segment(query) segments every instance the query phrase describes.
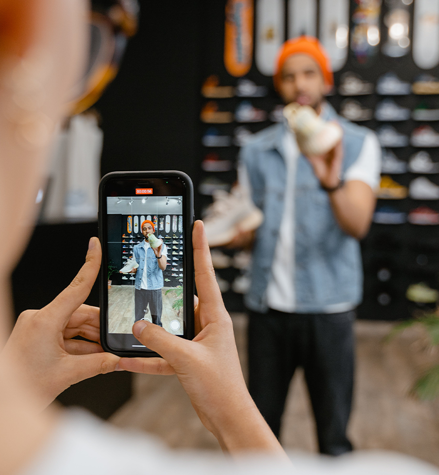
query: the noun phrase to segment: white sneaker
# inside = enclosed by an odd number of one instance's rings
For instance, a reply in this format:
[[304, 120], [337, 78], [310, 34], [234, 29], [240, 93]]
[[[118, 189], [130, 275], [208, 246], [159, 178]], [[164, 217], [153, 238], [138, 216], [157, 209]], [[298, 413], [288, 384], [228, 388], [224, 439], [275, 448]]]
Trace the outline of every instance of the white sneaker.
[[237, 186], [229, 193], [219, 190], [214, 193], [214, 201], [212, 205], [207, 208], [204, 221], [209, 246], [214, 247], [228, 244], [238, 235], [240, 231], [251, 231], [257, 229], [263, 222], [263, 214], [261, 210], [255, 206], [250, 197]]
[[407, 136], [398, 132], [393, 126], [388, 125], [384, 125], [377, 129], [376, 133], [381, 146], [386, 147], [404, 147], [408, 145], [409, 141]]
[[412, 133], [411, 140], [411, 144], [416, 147], [439, 147], [439, 133], [438, 133], [428, 125], [424, 125], [415, 129]]
[[252, 254], [250, 252], [246, 251], [243, 251], [236, 253], [233, 258], [233, 267], [238, 268], [236, 269], [246, 270], [250, 268], [252, 258]]
[[425, 151], [421, 151], [411, 156], [408, 167], [410, 172], [414, 173], [418, 173], [433, 174], [439, 173], [439, 163], [433, 162], [429, 153]]
[[216, 280], [220, 289], [221, 293], [225, 293], [226, 292], [230, 289], [230, 285], [229, 282], [217, 275], [216, 276]]
[[439, 200], [439, 187], [423, 176], [415, 179], [410, 183], [409, 192], [410, 197], [414, 199], [423, 200]]
[[401, 174], [406, 173], [407, 169], [407, 165], [405, 161], [399, 159], [392, 151], [388, 150], [384, 150], [382, 158], [382, 164], [381, 173], [394, 174]]
[[296, 103], [291, 103], [284, 108], [284, 115], [288, 121], [288, 124], [295, 134], [300, 150], [306, 155], [323, 155], [333, 149], [337, 143], [341, 140], [343, 132], [340, 126], [333, 122], [324, 122], [310, 106], [301, 106]]
[[214, 268], [219, 269], [223, 269], [227, 268], [231, 266], [231, 258], [219, 250], [215, 249], [211, 251], [211, 257]]
[[129, 259], [125, 265], [119, 272], [125, 274], [127, 274], [134, 269], [136, 269], [140, 266], [139, 265], [134, 259]]
[[236, 293], [242, 294], [246, 294], [250, 288], [251, 281], [249, 276], [245, 274], [239, 276], [235, 278], [234, 282], [232, 284], [232, 290]]

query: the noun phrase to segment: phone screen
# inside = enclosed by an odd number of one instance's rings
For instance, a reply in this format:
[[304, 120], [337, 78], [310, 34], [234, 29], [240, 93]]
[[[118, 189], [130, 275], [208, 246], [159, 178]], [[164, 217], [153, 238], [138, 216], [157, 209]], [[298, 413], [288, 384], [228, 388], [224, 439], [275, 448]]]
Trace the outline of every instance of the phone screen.
[[175, 335], [184, 336], [187, 324], [186, 313], [186, 277], [188, 273], [187, 265], [186, 238], [185, 194], [171, 183], [174, 180], [150, 179], [147, 184], [133, 182], [120, 187], [110, 186], [111, 196], [104, 196], [105, 206], [105, 257], [108, 281], [105, 303], [106, 311], [106, 338], [108, 346], [114, 351], [150, 351], [132, 335], [133, 324], [139, 320], [148, 320]]

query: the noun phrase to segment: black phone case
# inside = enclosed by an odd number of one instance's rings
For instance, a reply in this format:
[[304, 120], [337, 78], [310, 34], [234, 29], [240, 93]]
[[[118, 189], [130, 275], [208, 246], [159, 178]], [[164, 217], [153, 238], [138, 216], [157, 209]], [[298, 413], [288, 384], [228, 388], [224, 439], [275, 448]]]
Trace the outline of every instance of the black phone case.
[[106, 272], [108, 261], [106, 253], [107, 246], [104, 241], [105, 225], [104, 219], [107, 218], [102, 211], [103, 207], [103, 201], [106, 197], [103, 194], [104, 187], [108, 181], [115, 179], [120, 180], [131, 178], [148, 179], [174, 177], [181, 177], [185, 182], [187, 186], [187, 195], [184, 200], [183, 219], [185, 223], [184, 228], [185, 245], [183, 250], [184, 254], [184, 304], [183, 309], [186, 316], [186, 322], [185, 335], [179, 337], [187, 339], [193, 339], [194, 335], [194, 278], [192, 232], [194, 220], [194, 195], [193, 184], [189, 176], [183, 172], [172, 170], [156, 171], [118, 172], [112, 172], [107, 174], [101, 179], [99, 187], [99, 211], [98, 215], [99, 229], [99, 237], [103, 251], [101, 269], [99, 277], [100, 321], [100, 331], [101, 345], [105, 351], [123, 357], [160, 357], [160, 355], [152, 351], [148, 352], [143, 352], [132, 350], [114, 350], [107, 344], [107, 317], [108, 285], [106, 277]]

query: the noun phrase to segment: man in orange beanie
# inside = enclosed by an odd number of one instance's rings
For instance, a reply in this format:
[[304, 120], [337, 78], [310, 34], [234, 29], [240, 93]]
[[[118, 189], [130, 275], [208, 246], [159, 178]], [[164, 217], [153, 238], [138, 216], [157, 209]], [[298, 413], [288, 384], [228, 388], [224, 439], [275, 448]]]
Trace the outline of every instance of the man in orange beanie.
[[250, 393], [275, 434], [279, 437], [282, 416], [290, 382], [297, 367], [303, 366], [315, 417], [320, 452], [336, 456], [353, 449], [346, 433], [351, 408], [353, 384], [354, 352], [353, 325], [355, 309], [362, 299], [362, 272], [359, 240], [367, 233], [375, 205], [374, 188], [378, 185], [380, 169], [380, 146], [373, 132], [342, 119], [325, 100], [325, 96], [333, 87], [334, 81], [329, 59], [317, 39], [304, 36], [286, 42], [279, 51], [274, 82], [277, 91], [286, 104], [295, 103], [313, 108], [323, 121], [336, 121], [341, 127], [344, 137], [330, 152], [320, 156], [306, 156], [300, 151], [295, 135], [285, 122], [274, 125], [256, 134], [240, 151], [240, 185], [249, 192], [255, 204], [264, 212], [265, 220], [255, 235], [243, 233], [231, 245], [248, 245], [254, 240], [250, 289], [244, 298], [250, 314], [248, 340]]

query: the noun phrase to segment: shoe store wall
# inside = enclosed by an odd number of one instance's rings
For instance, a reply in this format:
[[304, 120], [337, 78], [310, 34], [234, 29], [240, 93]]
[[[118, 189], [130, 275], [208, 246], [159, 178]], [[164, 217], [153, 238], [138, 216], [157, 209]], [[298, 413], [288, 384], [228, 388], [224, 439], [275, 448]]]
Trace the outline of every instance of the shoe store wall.
[[[335, 87], [328, 99], [338, 113], [355, 122], [376, 131], [383, 148], [383, 175], [378, 196], [377, 210], [369, 233], [362, 243], [364, 270], [364, 301], [357, 312], [360, 318], [390, 320], [409, 318], [414, 309], [423, 309], [435, 305], [438, 297], [439, 203], [439, 43], [438, 13], [432, 2], [407, 0], [378, 2], [372, 1], [324, 0], [304, 2], [297, 0], [255, 0], [253, 30], [251, 35], [253, 50], [246, 73], [239, 77], [230, 65], [226, 69], [227, 48], [225, 41], [226, 2], [208, 2], [204, 26], [206, 38], [203, 47], [202, 80], [204, 95], [200, 109], [199, 162], [201, 176], [199, 200], [202, 208], [209, 207], [214, 189], [229, 189], [236, 177], [235, 173], [227, 168], [227, 160], [236, 163], [240, 145], [252, 134], [277, 122], [281, 113], [280, 100], [274, 90], [271, 75], [278, 46], [287, 39], [305, 33], [317, 35], [330, 53], [335, 72]], [[233, 283], [245, 277], [245, 270], [221, 265], [217, 272], [226, 291], [223, 295], [229, 310], [242, 310], [242, 294], [235, 293]], [[208, 95], [208, 87], [217, 87], [215, 95]], [[235, 87], [231, 95], [224, 86]], [[223, 253], [230, 257], [232, 253], [224, 248]]]
[[[118, 170], [143, 170], [174, 169], [183, 170], [191, 176], [196, 175], [196, 139], [198, 132], [198, 93], [202, 0], [188, 0], [184, 2], [140, 2], [140, 23], [138, 33], [130, 40], [119, 72], [95, 107], [101, 115], [104, 138], [101, 169], [103, 174]], [[68, 285], [84, 261], [89, 238], [97, 234], [97, 222], [50, 224], [37, 225], [27, 250], [13, 274], [14, 303], [16, 315], [28, 308], [39, 308], [45, 305]], [[85, 406], [99, 416], [107, 418], [131, 396], [131, 376], [126, 372], [97, 377], [74, 386], [59, 397], [63, 404]], [[98, 306], [98, 292], [95, 285], [86, 303]]]

